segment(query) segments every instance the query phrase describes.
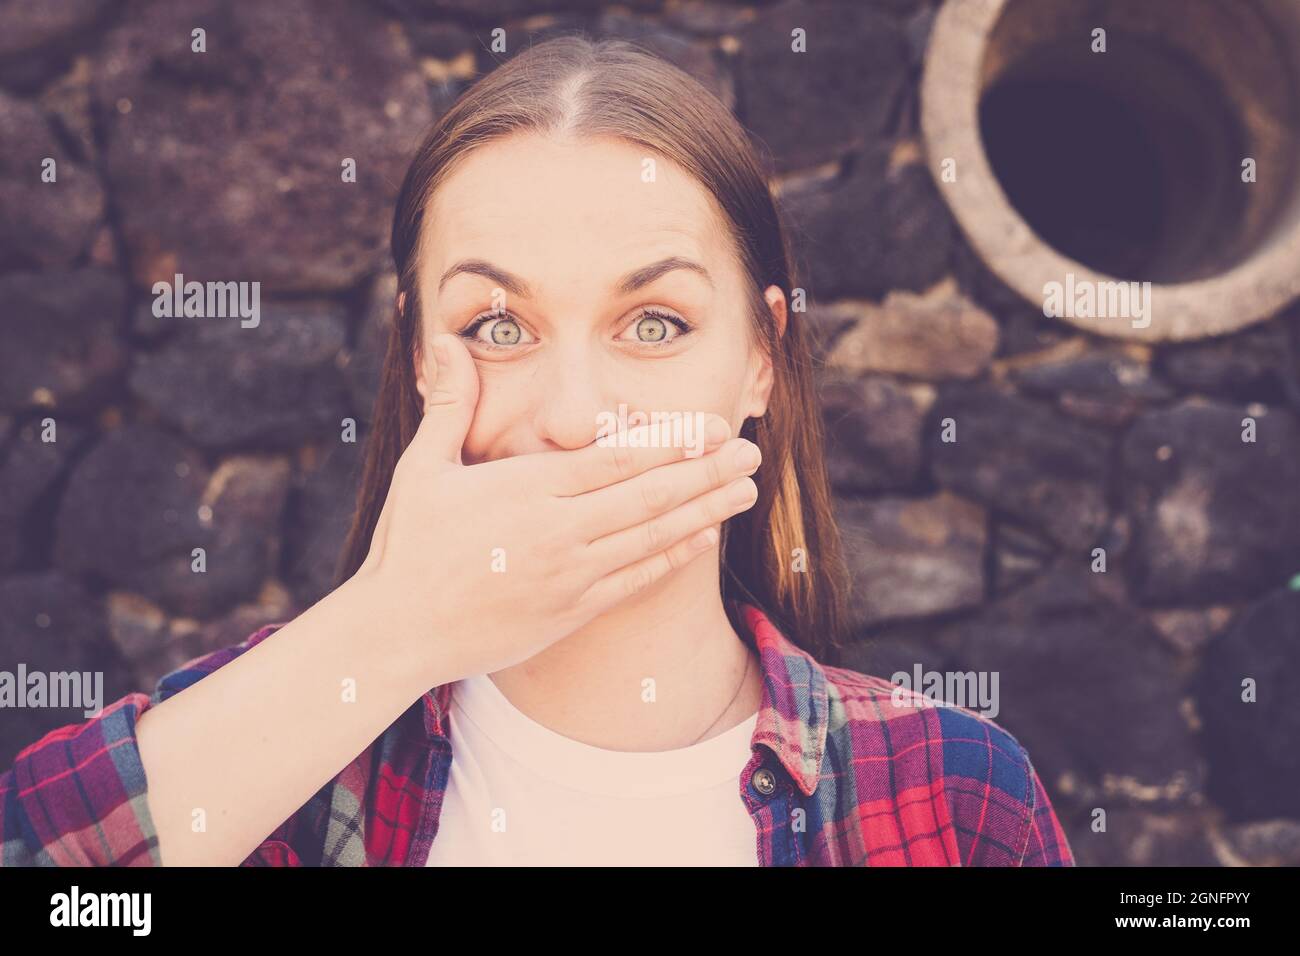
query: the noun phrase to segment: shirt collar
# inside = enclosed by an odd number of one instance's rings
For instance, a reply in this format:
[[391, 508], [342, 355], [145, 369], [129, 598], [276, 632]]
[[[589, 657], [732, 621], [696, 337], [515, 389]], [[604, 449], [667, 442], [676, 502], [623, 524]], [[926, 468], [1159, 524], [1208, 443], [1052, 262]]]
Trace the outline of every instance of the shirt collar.
[[826, 677], [820, 664], [808, 653], [791, 642], [761, 609], [743, 602], [740, 606], [742, 619], [754, 638], [763, 678], [763, 693], [752, 745], [763, 744], [771, 750], [805, 795], [811, 796], [818, 785], [829, 725]]
[[[762, 696], [751, 747], [763, 745], [769, 748], [805, 795], [811, 796], [817, 786], [828, 733], [828, 698], [825, 674], [820, 664], [808, 653], [791, 642], [760, 608], [741, 602], [741, 618], [753, 637], [760, 664], [763, 684]], [[425, 733], [432, 737], [446, 737], [446, 719], [451, 699], [451, 684], [442, 684], [426, 693], [422, 700]]]

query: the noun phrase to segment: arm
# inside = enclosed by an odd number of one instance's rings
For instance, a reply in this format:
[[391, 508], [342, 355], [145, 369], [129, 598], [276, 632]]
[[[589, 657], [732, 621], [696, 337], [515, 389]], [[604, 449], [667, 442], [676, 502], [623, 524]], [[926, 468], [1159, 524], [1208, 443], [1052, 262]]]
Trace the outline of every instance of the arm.
[[[413, 701], [429, 687], [417, 668], [389, 666], [397, 657], [383, 654], [382, 604], [355, 577], [288, 625], [261, 629], [240, 645], [213, 652], [162, 678], [152, 699], [140, 692], [120, 698], [93, 720], [56, 729], [19, 753], [11, 769], [0, 775], [0, 866], [34, 865], [289, 864], [299, 862], [284, 840], [292, 829], [294, 815], [316, 791], [368, 745]], [[344, 677], [356, 680], [356, 703], [343, 703]], [[195, 809], [204, 810], [204, 829], [194, 833]]]
[[[428, 689], [452, 677], [412, 666], [410, 655], [393, 640], [394, 629], [381, 619], [382, 602], [368, 588], [368, 577], [356, 576], [264, 641], [175, 696], [150, 709], [137, 727], [140, 760], [149, 781], [147, 803], [166, 865], [235, 865], [244, 859]], [[195, 819], [200, 809], [205, 826], [196, 833]], [[355, 694], [345, 696], [345, 687], [355, 687]]]

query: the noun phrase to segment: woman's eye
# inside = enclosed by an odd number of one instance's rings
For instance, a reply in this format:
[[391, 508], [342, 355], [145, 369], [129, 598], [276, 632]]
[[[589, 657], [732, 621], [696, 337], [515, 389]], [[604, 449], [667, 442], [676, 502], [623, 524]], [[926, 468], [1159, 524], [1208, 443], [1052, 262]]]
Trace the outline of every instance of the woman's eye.
[[640, 344], [655, 345], [672, 340], [690, 331], [690, 326], [680, 318], [664, 313], [645, 311], [629, 328], [636, 342]]
[[516, 319], [508, 315], [487, 314], [476, 319], [459, 334], [480, 344], [490, 347], [508, 348], [524, 342], [524, 330]]

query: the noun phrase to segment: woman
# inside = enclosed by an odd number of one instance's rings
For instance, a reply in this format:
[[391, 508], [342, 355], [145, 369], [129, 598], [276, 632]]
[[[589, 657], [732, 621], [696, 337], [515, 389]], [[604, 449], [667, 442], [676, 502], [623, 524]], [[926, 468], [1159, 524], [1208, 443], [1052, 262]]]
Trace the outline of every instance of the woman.
[[[335, 590], [290, 623], [269, 626], [164, 678], [152, 698], [131, 694], [88, 723], [56, 731], [22, 753], [1, 783], [5, 863], [57, 864], [446, 865], [492, 863], [787, 865], [1073, 865], [1069, 846], [1024, 747], [992, 722], [958, 708], [899, 707], [889, 681], [817, 663], [842, 637], [845, 579], [823, 466], [806, 331], [787, 305], [794, 284], [778, 215], [748, 140], [729, 112], [686, 74], [626, 44], [565, 37], [536, 46], [479, 81], [436, 125], [415, 156], [398, 199], [391, 243], [400, 288], [357, 507]], [[667, 420], [598, 437], [600, 423], [625, 410]], [[673, 412], [710, 428], [694, 444], [670, 427]]]

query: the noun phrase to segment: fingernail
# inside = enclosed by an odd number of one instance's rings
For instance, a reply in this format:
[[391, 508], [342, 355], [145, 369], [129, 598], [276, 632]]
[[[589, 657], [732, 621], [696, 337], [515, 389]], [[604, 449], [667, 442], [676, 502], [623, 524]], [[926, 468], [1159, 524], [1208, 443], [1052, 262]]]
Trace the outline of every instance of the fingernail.
[[747, 507], [757, 500], [757, 489], [754, 482], [743, 479], [739, 479], [731, 494], [734, 502], [738, 505]]
[[436, 361], [441, 364], [447, 363], [449, 358], [449, 354], [446, 342], [443, 333], [439, 333], [433, 337], [432, 350]]
[[756, 444], [747, 441], [737, 449], [734, 457], [736, 465], [742, 469], [755, 469], [761, 462], [761, 452]]

